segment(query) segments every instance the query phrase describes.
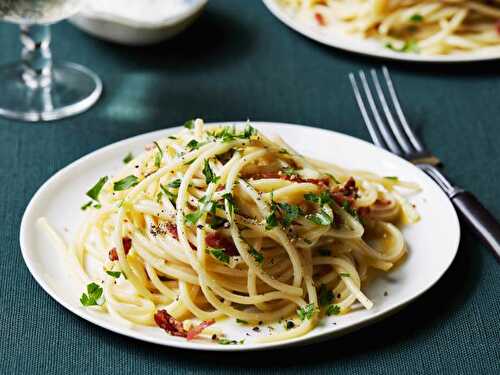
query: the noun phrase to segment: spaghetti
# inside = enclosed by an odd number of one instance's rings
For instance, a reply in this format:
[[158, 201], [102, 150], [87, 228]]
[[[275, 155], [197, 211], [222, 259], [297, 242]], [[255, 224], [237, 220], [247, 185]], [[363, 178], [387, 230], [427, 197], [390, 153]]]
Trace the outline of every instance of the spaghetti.
[[[419, 220], [416, 211], [398, 192], [399, 188], [418, 190], [418, 186], [392, 177], [380, 177], [368, 172], [346, 170], [337, 166], [303, 157], [280, 139], [272, 141], [249, 125], [245, 128], [227, 127], [206, 127], [200, 119], [186, 123], [186, 128], [176, 135], [164, 138], [147, 147], [145, 152], [127, 163], [114, 178], [103, 177], [87, 194], [93, 200], [85, 205], [87, 216], [69, 250], [71, 264], [86, 290], [80, 301], [84, 306], [105, 311], [123, 324], [157, 325], [173, 335], [192, 339], [201, 336], [217, 338], [222, 343], [234, 343], [211, 325], [218, 320], [232, 318], [243, 324], [269, 323], [288, 318], [286, 328], [271, 335], [258, 337], [257, 341], [275, 341], [301, 336], [313, 329], [324, 315], [343, 314], [360, 307], [370, 309], [374, 303], [363, 293], [373, 269], [387, 271], [405, 255], [406, 248], [402, 233], [395, 224], [400, 221], [413, 222]], [[65, 246], [43, 219], [42, 223], [59, 248]]]
[[431, 55], [442, 55], [467, 52], [496, 53], [500, 50], [500, 0], [487, 1], [473, 0], [279, 0], [284, 5], [295, 10], [309, 21], [326, 28], [330, 27], [341, 29], [348, 33], [378, 40], [388, 48], [401, 52], [410, 52]]

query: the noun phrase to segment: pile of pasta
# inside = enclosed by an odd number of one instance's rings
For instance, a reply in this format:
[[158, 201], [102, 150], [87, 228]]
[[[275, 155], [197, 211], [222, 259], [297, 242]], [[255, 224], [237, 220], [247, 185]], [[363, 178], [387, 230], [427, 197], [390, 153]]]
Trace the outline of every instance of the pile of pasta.
[[441, 55], [465, 52], [498, 53], [500, 49], [500, 0], [483, 1], [479, 0], [279, 0], [286, 6], [292, 7], [306, 15], [317, 24], [326, 27], [342, 24], [347, 32], [378, 40], [387, 47], [400, 52], [411, 52], [432, 55]]
[[[400, 188], [418, 190], [418, 186], [392, 177], [381, 177], [369, 172], [349, 170], [302, 156], [280, 138], [271, 140], [252, 127], [205, 126], [201, 119], [186, 122], [185, 128], [177, 134], [163, 138], [146, 147], [146, 151], [134, 158], [129, 156], [124, 167], [114, 177], [103, 177], [87, 193], [93, 200], [83, 207], [87, 216], [68, 251], [72, 267], [82, 284], [82, 305], [108, 313], [123, 324], [158, 325], [172, 335], [190, 338], [205, 336], [231, 343], [212, 323], [231, 318], [242, 324], [274, 323], [283, 320], [287, 321], [284, 329], [254, 338], [262, 342], [287, 339], [303, 335], [315, 327], [324, 316], [348, 313], [352, 309], [371, 308], [374, 304], [363, 292], [372, 275], [371, 270], [388, 271], [406, 254], [405, 240], [397, 224], [418, 221], [418, 213], [399, 192]], [[45, 221], [46, 230], [55, 237], [54, 232]]]

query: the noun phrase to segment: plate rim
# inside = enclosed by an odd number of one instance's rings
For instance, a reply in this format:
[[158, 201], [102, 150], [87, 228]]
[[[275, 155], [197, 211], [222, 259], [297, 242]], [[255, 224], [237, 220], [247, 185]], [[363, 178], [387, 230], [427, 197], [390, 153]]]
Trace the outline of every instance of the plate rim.
[[[456, 244], [451, 244], [453, 252], [446, 265], [440, 272], [439, 276], [429, 283], [417, 293], [392, 307], [361, 319], [354, 324], [343, 327], [339, 330], [323, 332], [311, 337], [297, 337], [290, 340], [266, 343], [257, 343], [250, 345], [212, 345], [183, 341], [167, 341], [147, 335], [138, 331], [131, 333], [122, 331], [121, 326], [104, 321], [72, 305], [62, 297], [58, 296], [56, 291], [43, 279], [41, 273], [35, 272], [33, 262], [28, 260], [27, 239], [28, 228], [31, 212], [39, 197], [49, 188], [52, 183], [67, 172], [99, 154], [128, 143], [134, 143], [140, 138], [150, 138], [174, 133], [182, 129], [181, 125], [143, 133], [117, 141], [88, 153], [65, 166], [53, 174], [39, 187], [30, 200], [23, 214], [20, 226], [19, 241], [23, 260], [31, 275], [42, 289], [53, 299], [75, 315], [100, 327], [118, 334], [137, 340], [167, 347], [173, 347], [182, 349], [223, 352], [246, 351], [255, 351], [307, 345], [334, 338], [360, 329], [377, 322], [397, 312], [425, 293], [437, 283], [448, 270], [456, 257], [459, 247], [461, 236], [461, 229], [456, 211], [448, 198], [442, 190], [438, 190], [453, 217], [453, 225], [456, 231]], [[423, 178], [435, 184], [429, 176], [409, 162], [360, 138], [332, 130], [297, 124], [267, 121], [251, 121], [252, 125], [261, 126], [275, 125], [289, 127], [300, 128], [304, 131], [311, 130], [349, 139], [386, 154], [390, 158], [396, 159], [415, 171]], [[206, 123], [206, 126], [217, 125], [223, 126], [248, 124], [246, 121], [224, 121]]]
[[342, 45], [328, 37], [320, 35], [308, 26], [296, 21], [291, 17], [277, 4], [276, 0], [262, 0], [267, 9], [279, 20], [288, 27], [306, 37], [327, 46], [365, 56], [369, 56], [391, 60], [403, 61], [417, 63], [451, 64], [498, 60], [500, 57], [500, 53], [489, 56], [487, 55], [462, 55], [458, 56], [454, 55], [423, 56], [415, 54], [402, 53], [388, 50], [386, 51], [382, 50], [366, 51], [353, 47], [352, 49], [346, 42], [346, 45]]

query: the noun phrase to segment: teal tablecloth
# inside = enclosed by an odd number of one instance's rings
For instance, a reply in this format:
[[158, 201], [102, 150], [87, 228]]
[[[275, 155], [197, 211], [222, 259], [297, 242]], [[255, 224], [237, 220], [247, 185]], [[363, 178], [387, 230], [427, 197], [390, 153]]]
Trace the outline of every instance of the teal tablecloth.
[[[210, 0], [208, 9], [194, 26], [175, 40], [150, 48], [126, 48], [93, 39], [65, 23], [54, 27], [54, 53], [57, 58], [78, 62], [93, 68], [105, 82], [105, 95], [94, 109], [80, 116], [56, 123], [36, 125], [0, 120], [0, 179], [2, 190], [0, 202], [0, 243], [3, 254], [0, 264], [0, 374], [188, 374], [271, 373], [281, 371], [306, 374], [415, 373], [500, 374], [500, 269], [492, 256], [465, 227], [458, 256], [441, 281], [423, 296], [396, 315], [358, 332], [314, 346], [282, 351], [233, 354], [200, 353], [150, 345], [109, 332], [75, 316], [49, 297], [34, 281], [23, 262], [18, 239], [21, 216], [29, 200], [41, 184], [59, 169], [78, 158], [105, 145], [131, 136], [181, 123], [197, 115], [209, 121], [250, 119], [299, 123], [331, 129], [368, 139], [350, 90], [347, 74], [357, 69], [378, 66], [383, 61], [358, 56], [322, 46], [291, 31], [273, 17], [259, 1]], [[419, 127], [426, 142], [445, 163], [447, 172], [459, 184], [471, 190], [499, 217], [500, 155], [500, 71], [498, 62], [463, 65], [420, 65], [386, 62], [392, 71], [411, 122]], [[16, 58], [19, 52], [17, 29], [12, 25], [0, 24], [0, 64]]]

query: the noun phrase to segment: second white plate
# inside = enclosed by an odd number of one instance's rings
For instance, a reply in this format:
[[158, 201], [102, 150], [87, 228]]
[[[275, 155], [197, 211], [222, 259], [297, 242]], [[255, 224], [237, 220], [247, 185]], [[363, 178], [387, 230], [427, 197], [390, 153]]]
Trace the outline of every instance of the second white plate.
[[421, 55], [413, 53], [404, 53], [394, 51], [383, 46], [380, 42], [346, 34], [341, 31], [331, 27], [327, 29], [314, 24], [308, 24], [300, 20], [289, 11], [279, 4], [277, 0], [263, 0], [263, 2], [273, 15], [294, 30], [318, 42], [334, 47], [352, 52], [379, 57], [398, 60], [422, 62], [445, 63], [459, 62], [482, 61], [500, 59], [500, 51], [494, 54], [474, 53], [458, 53], [447, 55]]
[[146, 144], [176, 132], [179, 128], [168, 129], [142, 135], [107, 146], [78, 160], [51, 177], [36, 193], [27, 207], [21, 224], [20, 237], [21, 250], [27, 266], [35, 279], [46, 292], [62, 305], [77, 315], [97, 325], [115, 332], [141, 340], [168, 346], [200, 350], [255, 350], [281, 346], [302, 344], [333, 337], [373, 322], [395, 311], [420, 295], [437, 282], [450, 265], [456, 254], [459, 242], [460, 232], [457, 216], [448, 198], [429, 177], [410, 163], [371, 144], [349, 136], [329, 131], [297, 125], [272, 123], [251, 123], [266, 134], [279, 134], [300, 153], [318, 159], [333, 162], [348, 168], [369, 170], [384, 176], [398, 176], [403, 179], [416, 182], [421, 186], [422, 192], [411, 198], [422, 218], [417, 224], [406, 227], [403, 232], [409, 248], [409, 255], [399, 267], [377, 279], [364, 290], [375, 305], [371, 310], [358, 310], [345, 315], [328, 317], [316, 328], [305, 336], [282, 342], [259, 344], [251, 342], [253, 337], [271, 333], [264, 325], [259, 333], [235, 323], [234, 318], [216, 323], [230, 339], [245, 340], [244, 345], [222, 345], [206, 340], [196, 340], [189, 342], [182, 338], [170, 336], [157, 327], [124, 327], [105, 314], [83, 308], [78, 301], [83, 290], [65, 265], [64, 257], [47, 240], [46, 236], [37, 229], [36, 222], [39, 217], [46, 217], [56, 230], [67, 242], [71, 241], [77, 228], [83, 217], [80, 207], [85, 200], [85, 192], [102, 176], [111, 174], [121, 169], [123, 157], [131, 151], [136, 155], [143, 151]]

